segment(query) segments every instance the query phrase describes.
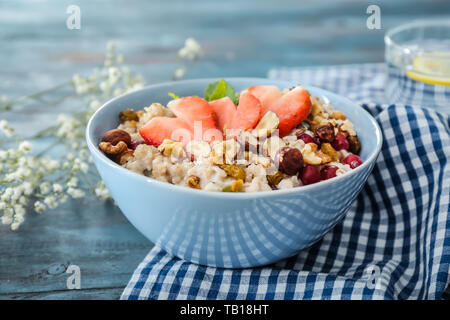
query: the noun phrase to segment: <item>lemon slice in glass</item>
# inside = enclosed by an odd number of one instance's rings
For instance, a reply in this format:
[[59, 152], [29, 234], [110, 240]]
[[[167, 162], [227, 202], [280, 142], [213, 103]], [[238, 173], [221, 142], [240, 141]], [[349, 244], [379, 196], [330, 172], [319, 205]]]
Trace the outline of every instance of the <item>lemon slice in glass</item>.
[[441, 85], [450, 86], [450, 52], [432, 52], [414, 58], [413, 63], [412, 70], [406, 71], [407, 76], [414, 80], [419, 81], [430, 84], [437, 85]]

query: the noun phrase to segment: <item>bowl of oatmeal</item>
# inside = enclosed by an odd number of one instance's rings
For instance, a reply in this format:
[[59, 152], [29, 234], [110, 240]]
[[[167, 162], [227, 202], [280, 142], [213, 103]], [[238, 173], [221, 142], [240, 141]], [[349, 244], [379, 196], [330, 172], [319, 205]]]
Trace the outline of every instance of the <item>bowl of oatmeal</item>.
[[108, 102], [93, 115], [87, 127], [87, 142], [98, 170], [116, 203], [134, 226], [153, 242], [170, 253], [188, 261], [216, 267], [249, 267], [263, 265], [291, 256], [315, 242], [341, 220], [363, 186], [374, 165], [382, 144], [381, 132], [375, 120], [363, 109], [346, 98], [321, 89], [265, 79], [234, 78], [225, 80], [205, 79], [182, 81], [151, 86], [116, 98]]

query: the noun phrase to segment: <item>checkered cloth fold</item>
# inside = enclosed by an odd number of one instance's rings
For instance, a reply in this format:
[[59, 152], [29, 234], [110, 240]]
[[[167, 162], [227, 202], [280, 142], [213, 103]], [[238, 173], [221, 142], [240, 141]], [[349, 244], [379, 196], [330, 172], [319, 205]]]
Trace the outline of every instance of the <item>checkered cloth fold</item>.
[[320, 87], [342, 94], [356, 101], [360, 101], [362, 106], [376, 117], [384, 136], [384, 144], [374, 169], [362, 191], [344, 219], [318, 243], [302, 251], [298, 255], [269, 266], [242, 270], [213, 268], [192, 264], [170, 255], [160, 248], [154, 247], [138, 267], [122, 295], [121, 299], [440, 299], [450, 279], [450, 118], [431, 109], [401, 105], [384, 105], [383, 78], [383, 64], [274, 70], [269, 73], [269, 78], [289, 80]]

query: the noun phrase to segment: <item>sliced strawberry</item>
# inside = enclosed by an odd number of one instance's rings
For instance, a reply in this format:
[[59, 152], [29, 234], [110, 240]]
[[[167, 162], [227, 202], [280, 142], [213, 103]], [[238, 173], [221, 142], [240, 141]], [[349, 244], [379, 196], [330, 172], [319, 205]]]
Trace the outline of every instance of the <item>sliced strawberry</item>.
[[216, 128], [216, 116], [214, 111], [207, 101], [199, 97], [191, 96], [183, 97], [179, 99], [173, 100], [168, 103], [168, 107], [178, 118], [183, 120], [191, 126], [194, 134], [193, 139], [196, 140], [204, 140], [210, 142], [223, 139], [222, 132]]
[[229, 127], [232, 129], [248, 130], [254, 128], [257, 124], [261, 117], [261, 110], [262, 110], [260, 101], [253, 95], [249, 91], [245, 91], [240, 94], [239, 103], [232, 121]]
[[214, 111], [207, 101], [199, 97], [191, 96], [186, 97], [182, 97], [182, 98], [170, 101], [167, 106], [177, 117], [186, 121], [193, 128], [196, 121], [201, 121], [202, 127], [205, 129], [216, 128], [215, 115]]
[[279, 118], [279, 133], [281, 138], [291, 132], [291, 130], [307, 118], [311, 110], [311, 103], [309, 93], [305, 89], [299, 86], [285, 93], [270, 105], [269, 110], [275, 112]]
[[193, 132], [191, 126], [183, 120], [178, 118], [162, 117], [156, 117], [151, 119], [148, 123], [139, 129], [140, 134], [147, 144], [153, 145], [157, 147], [162, 143], [164, 139], [170, 139], [180, 141], [185, 145], [186, 144], [193, 139]]
[[224, 98], [208, 102], [213, 109], [216, 115], [217, 121], [217, 126], [220, 130], [224, 130], [225, 125], [229, 126], [236, 112], [236, 107], [232, 101], [229, 97], [224, 97]]
[[271, 104], [281, 96], [281, 94], [280, 90], [277, 86], [269, 85], [264, 85], [260, 86], [253, 86], [248, 89], [248, 91], [252, 94], [258, 99], [260, 100], [262, 108], [262, 116], [268, 111]]

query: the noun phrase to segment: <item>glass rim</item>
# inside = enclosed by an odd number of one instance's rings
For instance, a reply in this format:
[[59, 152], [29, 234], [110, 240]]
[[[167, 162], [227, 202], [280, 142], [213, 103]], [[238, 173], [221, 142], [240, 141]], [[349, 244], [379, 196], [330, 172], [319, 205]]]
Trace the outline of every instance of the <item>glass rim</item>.
[[386, 46], [388, 45], [400, 48], [407, 48], [407, 46], [398, 43], [391, 38], [397, 34], [406, 30], [415, 28], [438, 27], [446, 27], [450, 28], [450, 20], [442, 18], [440, 19], [425, 19], [415, 20], [411, 22], [405, 23], [387, 30], [384, 37], [384, 41]]

